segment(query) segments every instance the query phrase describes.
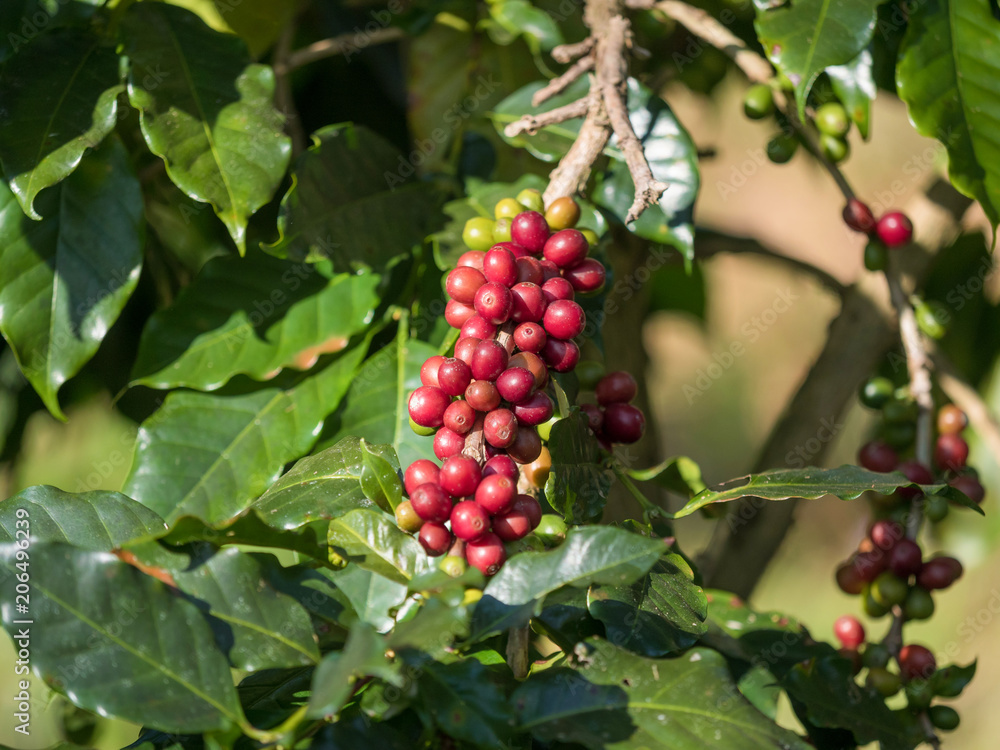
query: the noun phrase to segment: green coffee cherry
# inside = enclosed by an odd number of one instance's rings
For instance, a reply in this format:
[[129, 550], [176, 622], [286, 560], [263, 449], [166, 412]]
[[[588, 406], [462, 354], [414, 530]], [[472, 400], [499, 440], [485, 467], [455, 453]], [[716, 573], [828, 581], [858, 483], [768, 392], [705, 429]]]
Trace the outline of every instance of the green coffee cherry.
[[925, 496], [924, 509], [924, 514], [927, 519], [933, 523], [937, 523], [943, 520], [948, 515], [949, 509], [948, 501], [943, 496], [935, 495]]
[[793, 157], [798, 146], [798, 141], [792, 134], [779, 133], [770, 140], [766, 149], [768, 157], [771, 161], [777, 164], [782, 164], [786, 163]]
[[914, 307], [914, 311], [918, 326], [924, 334], [934, 339], [942, 339], [946, 332], [946, 327], [942, 316], [929, 304], [921, 300]]
[[584, 228], [579, 230], [584, 236], [587, 240], [588, 244], [592, 247], [596, 246], [599, 241], [599, 237], [593, 230]]
[[565, 520], [560, 516], [553, 514], [544, 514], [533, 533], [537, 537], [547, 544], [551, 545], [560, 543], [564, 540], [567, 530], [567, 526]]
[[526, 209], [544, 213], [544, 204], [542, 196], [538, 190], [527, 188], [517, 194], [516, 201], [526, 208]]
[[915, 424], [910, 422], [895, 424], [888, 424], [883, 426], [882, 433], [883, 439], [892, 447], [896, 449], [901, 449], [910, 446], [914, 441], [916, 430]]
[[579, 362], [575, 370], [581, 389], [588, 390], [593, 390], [601, 379], [605, 374], [605, 368], [603, 364], [594, 360], [584, 360]]
[[851, 126], [851, 122], [846, 111], [842, 105], [836, 102], [831, 102], [820, 106], [815, 115], [815, 125], [822, 134], [842, 139], [846, 136]]
[[865, 648], [863, 655], [863, 665], [871, 669], [876, 668], [883, 668], [887, 666], [891, 656], [887, 648], [877, 643], [869, 643]]
[[512, 218], [524, 211], [524, 207], [514, 198], [504, 198], [497, 203], [494, 210], [495, 219], [508, 218]]
[[937, 728], [947, 731], [951, 731], [957, 728], [960, 723], [960, 717], [957, 711], [949, 706], [939, 705], [930, 707], [928, 716], [932, 724]]
[[494, 243], [494, 234], [495, 222], [491, 219], [484, 217], [474, 217], [467, 221], [463, 230], [463, 241], [469, 249], [486, 252]]
[[881, 271], [885, 270], [888, 264], [888, 248], [878, 240], [872, 240], [866, 246], [864, 253], [864, 266], [870, 271]]
[[908, 587], [906, 583], [890, 571], [884, 571], [872, 583], [870, 595], [877, 603], [886, 608], [890, 608], [895, 605], [903, 603], [908, 593]]
[[881, 667], [870, 668], [866, 680], [866, 684], [874, 689], [884, 697], [889, 697], [896, 694], [899, 690], [901, 686], [901, 681], [899, 676]]
[[862, 404], [873, 409], [880, 409], [892, 398], [894, 387], [892, 381], [885, 377], [878, 376], [870, 379], [863, 385], [859, 395]]
[[934, 696], [929, 680], [915, 679], [906, 684], [905, 690], [908, 706], [912, 709], [920, 711], [926, 709], [929, 705]]
[[409, 422], [411, 430], [416, 434], [423, 437], [434, 435], [436, 432], [436, 428], [426, 427], [419, 425], [410, 418]]
[[438, 566], [441, 571], [454, 578], [457, 578], [464, 574], [467, 569], [467, 563], [464, 557], [453, 556], [449, 555], [442, 559]]
[[926, 590], [918, 586], [914, 586], [909, 591], [903, 603], [903, 611], [907, 618], [911, 620], [922, 620], [930, 618], [934, 614], [935, 607], [933, 599], [930, 593]]
[[774, 103], [772, 90], [767, 84], [757, 84], [750, 87], [747, 91], [744, 98], [744, 111], [747, 117], [751, 119], [757, 120], [765, 118], [771, 115], [774, 111]]
[[883, 407], [883, 417], [886, 423], [898, 423], [911, 422], [915, 420], [917, 416], [917, 407], [915, 402], [911, 400], [900, 400], [894, 399], [887, 402]]
[[512, 241], [511, 230], [511, 219], [507, 217], [504, 217], [496, 220], [493, 235], [495, 243]]
[[869, 617], [878, 618], [884, 616], [889, 612], [889, 608], [882, 605], [873, 598], [871, 591], [871, 585], [868, 584], [862, 594], [863, 600], [863, 607], [865, 612]]
[[850, 147], [847, 141], [837, 137], [825, 134], [821, 134], [819, 144], [820, 150], [823, 156], [828, 160], [837, 165], [847, 159], [850, 154]]

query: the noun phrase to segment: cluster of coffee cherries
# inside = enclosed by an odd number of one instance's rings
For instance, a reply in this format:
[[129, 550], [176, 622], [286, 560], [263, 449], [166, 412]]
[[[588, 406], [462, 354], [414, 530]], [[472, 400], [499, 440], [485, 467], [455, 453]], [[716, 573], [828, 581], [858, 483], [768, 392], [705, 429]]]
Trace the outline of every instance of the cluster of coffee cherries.
[[912, 222], [904, 213], [896, 210], [887, 212], [876, 219], [870, 207], [865, 203], [855, 198], [851, 198], [843, 210], [843, 219], [849, 228], [868, 235], [869, 241], [864, 252], [864, 263], [867, 269], [873, 271], [880, 271], [886, 269], [888, 262], [888, 250], [905, 246], [911, 241], [913, 234]]
[[642, 411], [629, 403], [635, 398], [637, 391], [637, 383], [630, 373], [623, 371], [617, 371], [604, 376], [596, 385], [594, 393], [597, 404], [583, 403], [580, 408], [587, 418], [588, 426], [605, 449], [610, 451], [612, 443], [630, 444], [639, 440], [644, 432], [645, 420]]
[[[588, 256], [592, 242], [584, 232], [573, 229], [581, 214], [577, 203], [568, 197], [555, 200], [543, 215], [541, 194], [530, 190], [496, 204], [496, 219], [474, 218], [467, 223], [462, 237], [469, 248], [446, 277], [446, 321], [460, 332], [452, 356], [431, 356], [420, 369], [421, 384], [408, 400], [409, 419], [417, 432], [434, 435], [433, 450], [442, 465], [426, 459], [416, 461], [403, 473], [407, 498], [395, 512], [400, 528], [416, 534], [428, 555], [461, 558], [487, 575], [494, 575], [506, 561], [505, 544], [525, 538], [543, 519], [538, 499], [517, 489], [524, 473], [527, 485], [542, 486], [540, 461], [551, 463], [537, 428], [553, 419], [555, 404], [547, 391], [551, 372], [572, 372], [581, 357], [575, 338], [585, 331], [586, 315], [574, 295], [598, 292], [606, 282], [604, 265]], [[635, 396], [635, 380], [630, 390], [621, 387], [623, 373], [612, 373], [597, 385], [609, 394], [597, 433], [608, 442], [633, 442], [642, 436], [642, 413], [626, 402]]]

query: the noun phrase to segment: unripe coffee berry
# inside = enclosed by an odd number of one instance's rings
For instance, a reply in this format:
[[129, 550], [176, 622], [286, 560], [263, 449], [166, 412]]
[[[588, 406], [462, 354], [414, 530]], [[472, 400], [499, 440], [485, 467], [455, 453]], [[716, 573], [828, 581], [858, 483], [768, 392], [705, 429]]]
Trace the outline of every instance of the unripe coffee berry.
[[485, 251], [494, 244], [494, 238], [493, 233], [495, 225], [494, 220], [484, 217], [475, 217], [468, 220], [464, 226], [462, 238], [467, 247], [472, 250], [481, 252]]
[[468, 542], [466, 546], [466, 559], [470, 565], [476, 568], [485, 575], [491, 576], [500, 570], [506, 559], [506, 555], [502, 541], [497, 535], [488, 532], [478, 539]]
[[418, 516], [425, 521], [438, 522], [442, 523], [448, 520], [451, 512], [452, 504], [451, 498], [447, 495], [439, 484], [427, 483], [417, 487], [410, 497], [410, 502], [413, 509]]
[[481, 479], [481, 468], [475, 460], [467, 456], [456, 456], [444, 461], [440, 469], [439, 482], [442, 489], [452, 497], [467, 497], [473, 495]]
[[553, 229], [557, 231], [575, 226], [579, 219], [581, 214], [580, 208], [573, 198], [567, 196], [563, 196], [553, 201], [545, 212], [545, 218], [548, 225]]
[[599, 381], [595, 389], [595, 395], [599, 404], [603, 406], [613, 403], [626, 403], [631, 401], [635, 398], [637, 391], [637, 383], [635, 379], [630, 373], [623, 371], [615, 371], [607, 374]]
[[937, 418], [937, 428], [939, 433], [944, 434], [957, 434], [962, 432], [966, 427], [968, 423], [967, 417], [961, 409], [953, 404], [947, 404], [938, 411]]
[[443, 426], [434, 434], [433, 450], [436, 457], [441, 460], [444, 460], [460, 454], [464, 448], [465, 440], [464, 435]]
[[536, 254], [542, 251], [549, 236], [550, 230], [544, 216], [536, 211], [525, 211], [514, 217], [511, 226], [512, 240]]
[[892, 211], [885, 214], [878, 219], [875, 230], [878, 237], [888, 248], [895, 248], [910, 242], [913, 234], [912, 224], [906, 215], [898, 211]]
[[532, 211], [539, 212], [543, 211], [544, 205], [543, 196], [539, 190], [532, 188], [525, 188], [518, 193], [516, 200], [524, 207]]
[[550, 451], [547, 448], [543, 447], [539, 457], [524, 467], [524, 476], [529, 484], [540, 489], [543, 488], [550, 474], [552, 464]]
[[505, 218], [514, 218], [525, 209], [515, 198], [504, 198], [497, 203], [494, 209], [494, 215], [496, 219]]
[[478, 538], [490, 530], [490, 519], [488, 514], [478, 503], [468, 500], [457, 503], [452, 509], [450, 518], [452, 531], [456, 537], [462, 540], [470, 541]]
[[419, 532], [418, 539], [428, 556], [434, 557], [442, 555], [447, 552], [452, 543], [452, 534], [443, 523], [431, 522], [423, 524]]
[[855, 650], [865, 641], [865, 631], [863, 626], [857, 618], [849, 615], [845, 615], [840, 617], [835, 621], [833, 630], [836, 637], [842, 644], [845, 648]]
[[454, 300], [468, 305], [473, 303], [477, 291], [487, 282], [483, 273], [475, 268], [467, 266], [458, 266], [449, 272], [446, 281], [446, 292]]
[[571, 268], [586, 258], [589, 250], [589, 245], [583, 234], [574, 229], [563, 229], [550, 236], [543, 247], [543, 255], [545, 259], [550, 261], [560, 268]]
[[910, 588], [907, 596], [902, 605], [903, 613], [908, 620], [924, 620], [930, 618], [933, 614], [935, 609], [935, 605], [932, 597], [928, 591], [922, 587], [915, 586]]
[[433, 461], [426, 459], [418, 459], [411, 464], [404, 473], [404, 487], [408, 496], [412, 496], [417, 487], [427, 483], [437, 483], [439, 476], [439, 468]]
[[394, 513], [397, 525], [402, 530], [408, 533], [416, 533], [422, 526], [424, 522], [413, 508], [410, 500], [403, 500], [396, 508]]
[[518, 431], [518, 422], [513, 412], [507, 409], [499, 408], [488, 413], [485, 418], [483, 435], [486, 441], [491, 445], [497, 448], [508, 448], [516, 439]]
[[477, 488], [475, 494], [475, 502], [491, 515], [503, 514], [509, 510], [513, 504], [517, 495], [516, 488], [516, 481], [507, 476], [499, 474], [493, 474], [483, 479]]
[[417, 424], [423, 427], [436, 428], [443, 424], [443, 415], [445, 410], [450, 403], [450, 398], [439, 388], [432, 386], [420, 386], [410, 396], [408, 402], [409, 417]]

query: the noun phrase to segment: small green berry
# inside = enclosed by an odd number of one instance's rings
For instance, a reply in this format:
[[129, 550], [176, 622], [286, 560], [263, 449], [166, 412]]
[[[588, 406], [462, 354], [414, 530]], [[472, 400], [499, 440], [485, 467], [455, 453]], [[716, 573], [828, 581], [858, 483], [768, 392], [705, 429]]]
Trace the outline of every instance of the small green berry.
[[766, 147], [768, 158], [773, 162], [777, 164], [782, 164], [786, 163], [793, 157], [798, 146], [798, 141], [793, 135], [784, 133], [779, 133], [770, 140]]
[[893, 673], [882, 667], [870, 668], [866, 680], [866, 684], [870, 687], [872, 687], [884, 697], [889, 697], [896, 694], [899, 690], [901, 686], [901, 681], [898, 675]]
[[926, 709], [929, 705], [934, 696], [929, 680], [919, 679], [912, 679], [906, 684], [905, 691], [907, 699], [907, 703], [910, 708], [918, 711]]
[[436, 428], [420, 426], [410, 417], [409, 422], [412, 431], [419, 436], [425, 437], [433, 435], [437, 432]]
[[863, 385], [859, 395], [862, 404], [869, 408], [876, 409], [882, 408], [893, 396], [894, 388], [892, 381], [885, 377], [878, 376], [870, 379]]
[[526, 188], [517, 194], [516, 201], [529, 210], [536, 211], [540, 213], [544, 213], [544, 202], [541, 194], [537, 189]]
[[504, 198], [497, 203], [494, 210], [495, 219], [508, 218], [513, 218], [524, 210], [523, 206], [514, 198]]
[[937, 728], [947, 731], [951, 731], [957, 728], [960, 722], [960, 717], [957, 711], [949, 706], [938, 705], [930, 708], [928, 713], [931, 723]]
[[836, 102], [831, 102], [820, 106], [816, 113], [815, 120], [816, 126], [820, 133], [842, 139], [846, 136], [849, 131], [851, 123], [846, 111], [842, 105]]
[[947, 499], [939, 495], [933, 495], [925, 497], [924, 510], [924, 514], [927, 519], [934, 523], [939, 523], [948, 515], [949, 507]]
[[872, 240], [866, 246], [864, 252], [864, 265], [870, 271], [883, 271], [887, 267], [888, 261], [888, 250], [884, 244], [876, 240]]
[[496, 220], [493, 235], [495, 243], [512, 241], [511, 230], [511, 218], [504, 217]]
[[901, 604], [906, 598], [908, 591], [908, 587], [906, 583], [890, 571], [884, 571], [872, 583], [870, 594], [874, 600], [883, 607], [890, 608], [894, 605]]
[[486, 217], [475, 217], [468, 220], [465, 225], [462, 237], [464, 242], [471, 250], [482, 251], [484, 252], [495, 244], [494, 237], [495, 221]]
[[747, 117], [751, 119], [757, 120], [765, 118], [771, 115], [774, 111], [774, 105], [773, 94], [770, 86], [763, 84], [757, 84], [750, 87], [747, 91], [744, 98], [744, 111]]
[[822, 155], [828, 160], [836, 164], [838, 164], [846, 160], [850, 153], [850, 147], [847, 141], [841, 138], [823, 133], [821, 134], [819, 144]]
[[891, 655], [887, 648], [877, 643], [868, 643], [863, 653], [863, 665], [869, 668], [883, 668], [888, 664]]
[[930, 592], [919, 586], [914, 586], [909, 591], [903, 603], [903, 610], [908, 620], [924, 620], [929, 618], [933, 615], [935, 608], [934, 602]]
[[558, 543], [565, 539], [567, 528], [565, 520], [560, 516], [553, 514], [544, 514], [534, 532], [535, 536], [541, 539], [548, 544]]

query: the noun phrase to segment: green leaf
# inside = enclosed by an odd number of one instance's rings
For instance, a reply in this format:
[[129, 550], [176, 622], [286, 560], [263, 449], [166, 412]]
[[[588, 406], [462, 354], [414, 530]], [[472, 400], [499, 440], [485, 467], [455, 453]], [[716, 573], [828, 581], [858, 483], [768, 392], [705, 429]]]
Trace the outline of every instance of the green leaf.
[[211, 204], [242, 254], [245, 249], [246, 226], [250, 216], [271, 199], [285, 172], [291, 153], [290, 140], [282, 133], [282, 119], [273, 106], [274, 75], [270, 67], [252, 64], [241, 39], [214, 31], [190, 11], [161, 3], [138, 3], [131, 6], [120, 23], [124, 49], [131, 62], [128, 84], [129, 101], [139, 110], [142, 133], [151, 151], [164, 159], [170, 179], [194, 199]]
[[552, 466], [545, 488], [545, 496], [551, 506], [571, 523], [581, 523], [600, 517], [610, 490], [613, 472], [602, 464], [604, 456], [596, 440], [586, 425], [586, 418], [578, 411], [553, 424], [549, 444]]
[[854, 465], [845, 465], [835, 469], [819, 469], [814, 467], [775, 470], [750, 476], [747, 483], [736, 487], [720, 490], [704, 489], [673, 516], [677, 518], [686, 516], [709, 504], [732, 501], [744, 497], [758, 497], [768, 500], [783, 500], [793, 498], [816, 499], [830, 495], [846, 500], [856, 499], [865, 492], [871, 491], [884, 495], [891, 494], [901, 487], [918, 486], [925, 494], [939, 495], [977, 510], [980, 514], [984, 514], [981, 508], [950, 486], [945, 484], [917, 485], [898, 472], [888, 473], [874, 473]]
[[789, 5], [769, 10], [758, 9], [756, 23], [758, 35], [771, 60], [794, 83], [799, 117], [804, 120], [807, 97], [816, 78], [828, 67], [846, 64], [854, 60], [869, 43], [875, 26], [877, 1], [871, 0], [796, 0]]
[[474, 611], [473, 631], [480, 638], [507, 628], [524, 624], [531, 615], [537, 612], [544, 597], [565, 585], [584, 587], [594, 584], [629, 585], [647, 573], [665, 551], [664, 542], [628, 532], [618, 528], [601, 526], [570, 529], [564, 543], [555, 549], [544, 552], [523, 552], [511, 558], [490, 581]]
[[[31, 544], [31, 620], [32, 669], [47, 683], [71, 696], [76, 705], [104, 716], [113, 717], [140, 724], [146, 722], [168, 732], [189, 733], [224, 729], [243, 720], [228, 666], [199, 610], [160, 582], [107, 553], [81, 550], [55, 541]], [[13, 637], [24, 625], [16, 624], [12, 598], [2, 604], [3, 625]], [[16, 574], [16, 545], [0, 545], [0, 565]]]
[[1000, 105], [997, 98], [997, 82], [1000, 78], [1000, 61], [995, 54], [1000, 41], [1000, 28], [990, 3], [980, 0], [929, 0], [913, 10], [900, 50], [895, 79], [899, 95], [907, 105], [910, 117], [920, 134], [936, 138], [946, 146], [949, 158], [949, 176], [956, 189], [979, 202], [994, 228], [1000, 221]]
[[271, 380], [281, 368], [310, 369], [321, 355], [339, 352], [348, 346], [350, 338], [368, 325], [379, 302], [376, 290], [381, 278], [373, 274], [329, 276], [315, 266], [291, 263], [254, 251], [247, 258], [227, 257], [210, 260], [191, 284], [182, 290], [172, 305], [153, 314], [143, 330], [131, 383], [161, 389], [186, 387], [209, 391], [219, 388], [235, 375], [244, 374], [259, 381]]
[[447, 664], [432, 661], [420, 664], [417, 691], [418, 711], [426, 715], [447, 735], [483, 748], [495, 748], [506, 747], [505, 739], [509, 737], [514, 717], [511, 703], [506, 694], [500, 670], [510, 674], [507, 666], [489, 667], [474, 659], [467, 659]]
[[230, 547], [213, 555], [207, 560], [188, 569], [173, 574], [178, 587], [206, 606], [206, 618], [216, 635], [216, 639], [227, 655], [233, 667], [247, 671], [319, 663], [320, 655], [314, 639], [311, 623], [306, 610], [292, 598], [273, 589], [266, 580], [265, 568], [280, 567], [272, 555], [251, 555]]
[[297, 527], [290, 530], [282, 530], [269, 524], [253, 509], [247, 509], [236, 516], [210, 525], [196, 516], [182, 516], [176, 519], [166, 533], [156, 537], [168, 544], [180, 546], [194, 542], [207, 542], [215, 546], [236, 545], [247, 545], [295, 551], [323, 562], [327, 562], [326, 543], [326, 523], [318, 522]]
[[524, 134], [509, 138], [503, 131], [506, 125], [518, 121], [526, 114], [539, 114], [571, 103], [587, 95], [590, 87], [586, 77], [581, 77], [564, 91], [548, 99], [540, 107], [531, 104], [533, 95], [549, 82], [543, 80], [531, 83], [512, 93], [497, 105], [489, 115], [502, 138], [513, 146], [526, 149], [534, 156], [542, 161], [553, 162], [563, 157], [575, 141], [583, 122], [583, 118], [576, 118], [542, 128], [532, 135]]
[[311, 718], [334, 716], [341, 710], [353, 693], [355, 684], [359, 678], [372, 675], [396, 685], [403, 685], [403, 679], [398, 666], [391, 664], [385, 656], [386, 647], [384, 640], [365, 624], [359, 623], [352, 628], [343, 651], [327, 654], [314, 672], [307, 716]]
[[708, 620], [722, 631], [735, 638], [739, 638], [749, 633], [760, 630], [771, 631], [779, 631], [783, 633], [804, 633], [803, 628], [797, 620], [781, 613], [772, 611], [764, 612], [750, 608], [741, 598], [729, 592], [707, 588], [705, 592], [708, 603]]
[[[314, 442], [327, 414], [338, 404], [354, 376], [367, 347], [363, 343], [287, 391], [272, 387], [240, 396], [224, 396], [182, 391], [170, 393], [162, 407], [140, 427], [132, 469], [125, 485], [127, 493], [172, 522], [184, 515], [196, 515], [211, 525], [240, 513], [278, 477], [286, 464], [305, 453]], [[259, 507], [260, 514], [271, 526], [290, 529]]]
[[525, 35], [531, 48], [536, 51], [539, 49], [547, 51], [558, 45], [563, 43], [563, 37], [554, 19], [542, 9], [534, 7], [528, 0], [501, 0], [490, 4], [489, 8], [492, 19], [513, 37]]
[[280, 239], [265, 250], [281, 257], [312, 262], [329, 257], [339, 272], [368, 267], [380, 272], [396, 259], [409, 255], [414, 244], [420, 243], [433, 226], [439, 198], [429, 185], [409, 181], [416, 168], [382, 137], [364, 127], [342, 124], [325, 127], [313, 134], [314, 144], [298, 159], [293, 172], [293, 184], [282, 200], [278, 224]]
[[30, 538], [35, 541], [57, 541], [70, 543], [83, 549], [98, 551], [111, 551], [136, 538], [163, 533], [166, 527], [162, 519], [150, 509], [118, 492], [96, 491], [74, 494], [49, 486], [33, 486], [0, 503], [0, 542], [14, 541], [16, 529], [30, 529]]
[[[264, 493], [252, 506], [269, 524], [280, 528], [291, 529], [314, 520], [336, 518], [356, 508], [373, 507], [374, 502], [366, 498], [361, 482], [365, 464], [361, 438], [347, 436], [330, 448], [299, 461]], [[390, 445], [368, 444], [368, 449], [376, 456], [387, 462], [392, 470], [399, 471], [399, 464]]]
[[117, 95], [123, 88], [119, 59], [114, 50], [88, 29], [70, 27], [42, 35], [22, 48], [6, 65], [0, 75], [0, 100], [5, 104], [0, 110], [0, 164], [12, 190], [25, 213], [35, 220], [42, 218], [33, 205], [40, 191], [61, 181], [77, 167], [86, 150], [97, 146], [115, 128], [117, 109]]
[[399, 476], [399, 466], [393, 464], [371, 449], [366, 442], [362, 439], [360, 443], [363, 465], [360, 481], [365, 496], [387, 512], [394, 512], [397, 506], [401, 503], [403, 488]]
[[871, 50], [865, 49], [853, 60], [843, 65], [828, 67], [826, 71], [834, 92], [857, 127], [862, 137], [867, 140], [869, 136], [871, 102], [876, 96], [877, 90], [873, 75], [873, 60]]
[[326, 571], [325, 574], [349, 600], [359, 619], [381, 633], [385, 633], [391, 630], [395, 624], [395, 619], [390, 614], [403, 604], [407, 597], [407, 586], [394, 580], [355, 565], [349, 565], [340, 571]]
[[301, 4], [298, 0], [276, 3], [271, 0], [240, 0], [236, 3], [231, 0], [212, 0], [213, 4], [222, 15], [227, 25], [247, 43], [251, 55], [258, 57], [269, 49], [277, 40], [280, 34], [299, 12]]
[[704, 490], [706, 486], [702, 478], [700, 466], [687, 456], [677, 456], [665, 460], [656, 466], [646, 469], [627, 469], [626, 472], [630, 477], [639, 481], [651, 481], [666, 489], [680, 494], [693, 496]]
[[933, 674], [930, 679], [935, 695], [951, 698], [959, 696], [971, 681], [976, 673], [977, 661], [974, 661], [964, 667], [956, 664], [940, 667]]
[[384, 576], [403, 585], [414, 576], [431, 568], [433, 563], [415, 538], [400, 530], [389, 516], [380, 512], [362, 508], [351, 511], [331, 521], [328, 537], [331, 554], [337, 554], [348, 562]]
[[38, 198], [37, 207], [44, 218], [37, 222], [27, 219], [7, 186], [0, 185], [0, 309], [0, 330], [14, 351], [22, 370], [51, 413], [62, 419], [57, 390], [92, 357], [135, 288], [141, 270], [143, 238], [143, 198], [123, 145], [116, 139], [109, 139], [102, 147], [85, 157], [70, 177]]
[[349, 436], [359, 436], [371, 443], [389, 444], [395, 449], [400, 465], [407, 466], [419, 458], [434, 459], [432, 438], [415, 434], [409, 424], [407, 401], [411, 392], [422, 385], [420, 378], [420, 366], [431, 356], [437, 354], [436, 348], [424, 342], [409, 338], [409, 324], [405, 317], [400, 321], [395, 341], [368, 358], [358, 373], [337, 413], [331, 419], [332, 436], [326, 443], [342, 440]]
[[698, 647], [675, 659], [655, 660], [636, 656], [597, 638], [580, 645], [581, 661], [578, 668], [554, 667], [533, 676], [516, 690], [512, 698], [518, 710], [518, 726], [539, 740], [577, 743], [588, 748], [617, 748], [660, 747], [672, 750], [774, 750], [807, 750], [809, 745], [793, 733], [776, 725], [744, 700], [733, 683], [725, 659], [716, 652]]
[[669, 554], [661, 557], [644, 577], [629, 586], [590, 586], [587, 603], [590, 614], [605, 625], [608, 640], [620, 647], [645, 656], [655, 657], [682, 650], [692, 645], [706, 630], [707, 601], [704, 592], [693, 583], [694, 575], [689, 565], [678, 554]]

